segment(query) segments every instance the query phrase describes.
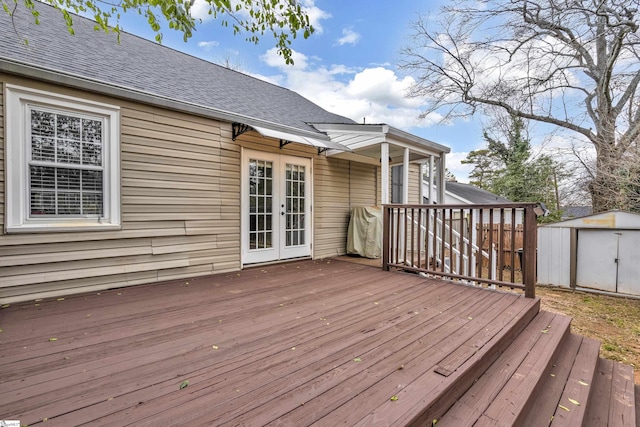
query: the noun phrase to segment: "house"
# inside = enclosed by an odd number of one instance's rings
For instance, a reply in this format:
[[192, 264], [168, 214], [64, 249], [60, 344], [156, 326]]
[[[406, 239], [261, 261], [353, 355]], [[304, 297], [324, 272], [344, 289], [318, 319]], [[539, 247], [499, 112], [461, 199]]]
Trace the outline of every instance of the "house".
[[345, 253], [348, 218], [352, 206], [377, 205], [390, 201], [390, 167], [402, 166], [402, 201], [419, 201], [420, 176], [423, 164], [443, 166], [449, 148], [383, 124], [360, 124], [325, 110], [292, 91], [225, 68], [126, 33], [116, 36], [94, 31], [92, 21], [74, 16], [75, 36], [69, 34], [60, 12], [37, 2], [41, 22], [36, 26], [30, 13], [19, 6], [12, 18], [0, 13], [0, 80], [3, 85], [0, 166], [4, 170], [0, 182], [0, 299], [3, 303], [238, 270], [249, 265], [303, 257], [318, 259]]
[[[453, 181], [447, 181], [445, 191], [444, 200], [444, 204], [458, 205], [461, 204], [475, 205], [490, 204], [514, 204], [510, 200], [492, 193], [486, 190], [470, 184]], [[423, 203], [429, 203], [429, 185], [428, 181], [423, 180], [424, 194]], [[500, 222], [500, 209], [493, 209], [493, 222], [496, 223]], [[484, 225], [490, 223], [490, 211], [484, 211], [482, 216]], [[522, 225], [522, 215], [520, 210], [516, 216], [516, 225]], [[505, 224], [511, 224], [511, 216], [505, 216]], [[433, 186], [432, 192], [436, 192], [436, 187]], [[437, 203], [437, 197], [433, 197], [435, 203]], [[475, 223], [479, 223], [476, 219]]]
[[[613, 425], [630, 425], [635, 419], [633, 368], [598, 358], [598, 342], [571, 334], [569, 317], [542, 311], [533, 293], [535, 244], [526, 245], [525, 285], [483, 275], [470, 280], [523, 289], [530, 298], [413, 274], [401, 274], [324, 258], [345, 252], [349, 208], [360, 205], [419, 202], [422, 166], [444, 170], [447, 148], [383, 124], [362, 125], [328, 112], [292, 92], [123, 33], [118, 45], [112, 36], [94, 32], [92, 22], [76, 17], [74, 38], [56, 11], [38, 2], [40, 26], [19, 6], [13, 21], [0, 13], [0, 75], [2, 99], [0, 279], [1, 294], [0, 417], [31, 425], [373, 425], [457, 425], [461, 419], [470, 424], [537, 425], [541, 419], [598, 425], [602, 415]], [[445, 207], [392, 205], [401, 233], [386, 223], [386, 268], [424, 270], [424, 257], [407, 266], [407, 253], [430, 252], [406, 230], [420, 229], [434, 208], [442, 219]], [[535, 218], [527, 204], [525, 230], [535, 230]], [[461, 242], [468, 265], [475, 244]], [[443, 248], [445, 227], [434, 227]], [[439, 200], [444, 200], [444, 185], [438, 185]], [[30, 40], [26, 48], [17, 34]]]
[[640, 275], [640, 215], [634, 213], [618, 211], [611, 211], [543, 225], [538, 228], [538, 258], [537, 271], [538, 283], [581, 290], [592, 290], [619, 294], [640, 296], [640, 285], [637, 280]]
[[566, 220], [574, 218], [578, 218], [587, 216], [592, 215], [593, 211], [591, 206], [565, 206], [561, 208], [562, 215], [561, 213], [561, 220]]

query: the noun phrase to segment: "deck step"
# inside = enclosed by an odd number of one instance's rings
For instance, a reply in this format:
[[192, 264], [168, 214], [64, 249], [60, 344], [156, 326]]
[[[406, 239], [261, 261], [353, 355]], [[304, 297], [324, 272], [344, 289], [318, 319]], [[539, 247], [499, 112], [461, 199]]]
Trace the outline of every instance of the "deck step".
[[516, 339], [439, 420], [438, 426], [518, 425], [522, 423], [528, 412], [543, 383], [542, 379], [549, 375], [554, 361], [559, 354], [560, 345], [569, 337], [570, 318], [562, 315], [541, 311]]
[[582, 425], [586, 427], [609, 426], [637, 426], [636, 401], [633, 371], [631, 366], [605, 359], [599, 359], [596, 373], [592, 387], [589, 404], [585, 415], [585, 419]]
[[544, 378], [540, 393], [536, 397], [522, 425], [529, 427], [549, 424], [555, 427], [581, 425], [589, 400], [590, 389], [597, 367], [600, 345], [599, 341], [577, 335], [571, 333], [561, 345], [558, 356], [553, 363], [551, 371], [548, 376]]

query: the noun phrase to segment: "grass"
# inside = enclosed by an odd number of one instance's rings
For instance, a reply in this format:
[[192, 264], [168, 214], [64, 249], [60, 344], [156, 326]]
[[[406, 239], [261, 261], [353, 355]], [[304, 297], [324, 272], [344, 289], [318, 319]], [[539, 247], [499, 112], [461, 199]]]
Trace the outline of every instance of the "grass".
[[602, 343], [600, 353], [602, 357], [624, 363], [633, 365], [635, 374], [635, 383], [640, 385], [640, 299], [617, 297], [538, 286], [535, 295], [541, 298], [541, 309], [567, 315], [572, 317], [572, 332], [596, 339]]

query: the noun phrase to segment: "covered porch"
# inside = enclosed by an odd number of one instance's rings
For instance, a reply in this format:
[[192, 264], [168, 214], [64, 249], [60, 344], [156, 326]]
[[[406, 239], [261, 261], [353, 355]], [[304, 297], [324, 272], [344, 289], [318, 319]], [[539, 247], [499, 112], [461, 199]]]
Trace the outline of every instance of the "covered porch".
[[[437, 203], [443, 203], [446, 184], [445, 174], [446, 166], [446, 154], [450, 152], [450, 148], [385, 124], [312, 124], [316, 129], [327, 134], [331, 141], [347, 148], [342, 150], [331, 149], [326, 152], [327, 156], [379, 166], [381, 171], [379, 206], [390, 203], [410, 204], [423, 203], [423, 198], [427, 197]], [[430, 184], [425, 191], [422, 184], [425, 174]], [[411, 186], [415, 183], [415, 190], [412, 195]]]

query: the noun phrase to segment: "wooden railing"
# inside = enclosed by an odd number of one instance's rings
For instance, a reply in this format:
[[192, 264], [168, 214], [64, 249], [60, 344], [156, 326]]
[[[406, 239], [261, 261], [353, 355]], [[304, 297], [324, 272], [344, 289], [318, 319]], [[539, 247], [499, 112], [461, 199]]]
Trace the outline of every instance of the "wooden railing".
[[536, 203], [520, 204], [480, 205], [383, 205], [383, 269], [388, 270], [392, 267], [439, 277], [443, 277], [476, 285], [502, 286], [524, 290], [525, 296], [533, 298], [535, 293], [537, 223], [534, 210]]

